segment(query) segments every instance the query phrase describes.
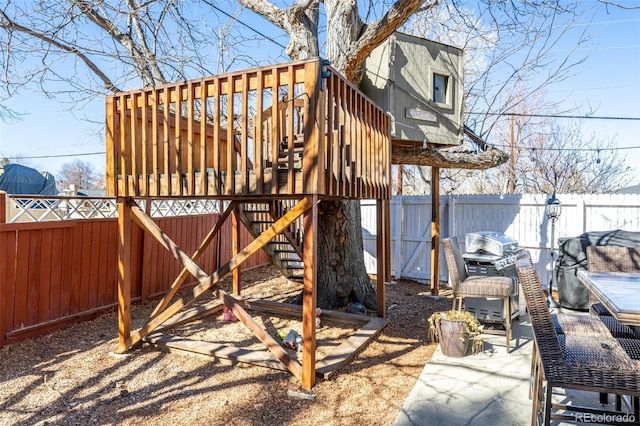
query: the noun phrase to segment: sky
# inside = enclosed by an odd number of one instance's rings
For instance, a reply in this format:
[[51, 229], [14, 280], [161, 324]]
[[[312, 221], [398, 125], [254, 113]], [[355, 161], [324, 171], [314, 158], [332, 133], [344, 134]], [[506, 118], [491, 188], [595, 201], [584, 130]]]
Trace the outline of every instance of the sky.
[[[599, 11], [589, 27], [594, 39], [582, 51], [587, 58], [575, 71], [571, 77], [548, 89], [548, 95], [562, 102], [567, 109], [576, 108], [572, 114], [589, 113], [598, 117], [636, 118], [636, 120], [585, 120], [583, 130], [585, 135], [593, 134], [604, 139], [615, 138], [615, 145], [629, 166], [637, 169], [640, 177], [640, 9], [624, 9], [600, 6]], [[0, 122], [0, 156], [9, 158], [20, 157], [26, 159], [31, 167], [56, 174], [64, 164], [78, 159], [90, 163], [98, 170], [106, 169], [105, 159], [104, 124], [105, 110], [104, 99], [97, 98], [82, 109], [72, 114], [67, 107], [36, 93], [25, 92], [19, 97], [10, 100], [5, 106], [24, 114], [20, 120], [15, 122]], [[639, 0], [618, 0], [620, 4], [640, 6]], [[574, 25], [578, 31], [587, 22], [578, 22]], [[558, 55], [565, 54], [559, 47]]]

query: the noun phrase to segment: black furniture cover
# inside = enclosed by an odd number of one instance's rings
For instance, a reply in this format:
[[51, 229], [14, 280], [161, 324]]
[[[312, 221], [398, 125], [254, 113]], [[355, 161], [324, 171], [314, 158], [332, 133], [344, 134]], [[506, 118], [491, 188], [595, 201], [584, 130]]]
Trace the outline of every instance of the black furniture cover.
[[640, 247], [640, 232], [633, 232], [621, 230], [588, 232], [576, 237], [559, 239], [559, 257], [556, 270], [557, 288], [560, 305], [564, 308], [579, 310], [589, 310], [589, 292], [577, 278], [577, 271], [587, 269], [586, 248], [590, 246], [600, 246], [607, 245], [627, 247]]

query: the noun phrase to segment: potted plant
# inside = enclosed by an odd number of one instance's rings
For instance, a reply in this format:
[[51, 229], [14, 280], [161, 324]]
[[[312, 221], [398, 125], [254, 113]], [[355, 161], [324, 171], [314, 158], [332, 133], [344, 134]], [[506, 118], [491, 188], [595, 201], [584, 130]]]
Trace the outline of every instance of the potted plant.
[[440, 342], [441, 348], [444, 355], [452, 357], [462, 357], [466, 355], [470, 340], [472, 343], [472, 353], [477, 353], [482, 347], [483, 342], [480, 336], [480, 324], [473, 314], [462, 310], [450, 310], [433, 314], [428, 318], [429, 331], [431, 339], [436, 342]]

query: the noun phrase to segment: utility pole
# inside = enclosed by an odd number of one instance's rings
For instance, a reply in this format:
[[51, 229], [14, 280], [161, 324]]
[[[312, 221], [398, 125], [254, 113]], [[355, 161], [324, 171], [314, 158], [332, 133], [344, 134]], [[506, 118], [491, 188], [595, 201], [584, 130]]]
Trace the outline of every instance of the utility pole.
[[515, 180], [515, 146], [514, 123], [514, 116], [515, 115], [511, 114], [510, 121], [510, 146], [509, 169], [509, 177], [508, 194], [514, 194], [516, 185]]

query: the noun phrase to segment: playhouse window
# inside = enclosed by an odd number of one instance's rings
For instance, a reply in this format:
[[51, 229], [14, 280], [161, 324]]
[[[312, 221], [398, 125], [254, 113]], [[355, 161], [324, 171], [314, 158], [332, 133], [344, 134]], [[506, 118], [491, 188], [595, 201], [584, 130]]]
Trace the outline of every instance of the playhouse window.
[[437, 103], [447, 103], [448, 80], [448, 76], [440, 74], [434, 73], [433, 76], [433, 101]]

